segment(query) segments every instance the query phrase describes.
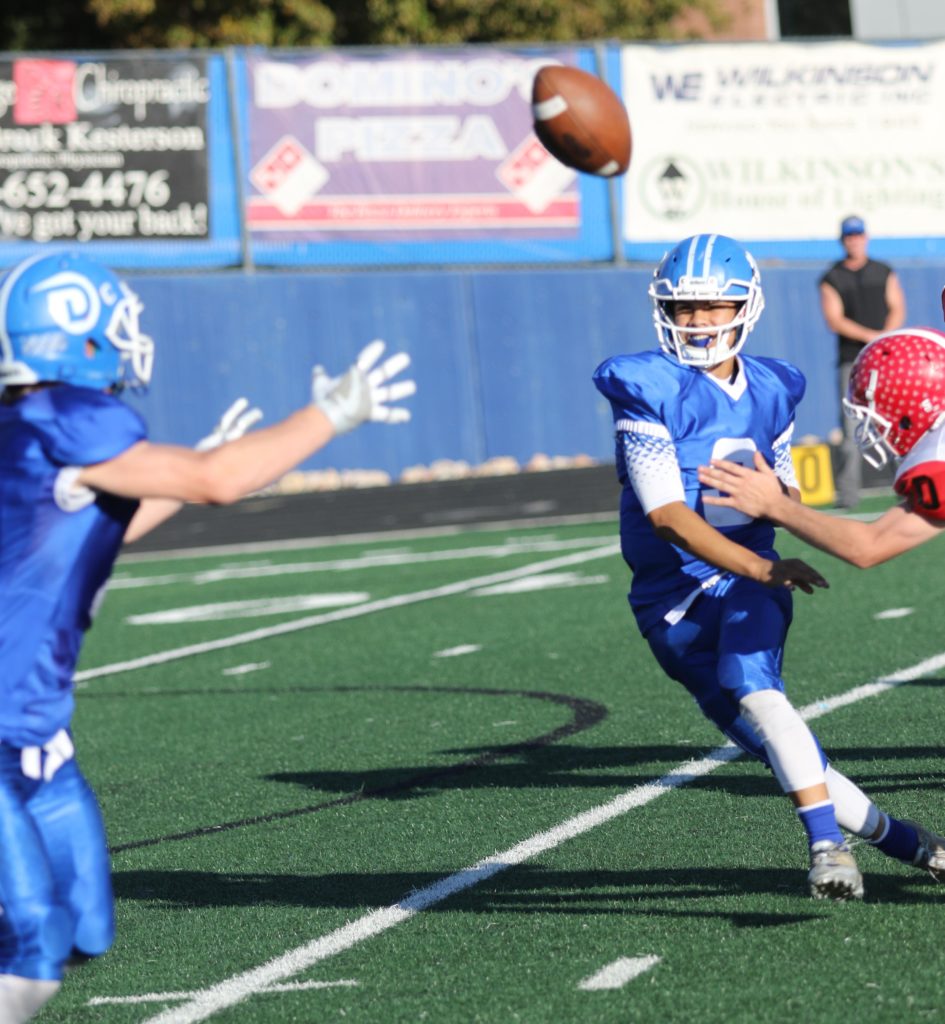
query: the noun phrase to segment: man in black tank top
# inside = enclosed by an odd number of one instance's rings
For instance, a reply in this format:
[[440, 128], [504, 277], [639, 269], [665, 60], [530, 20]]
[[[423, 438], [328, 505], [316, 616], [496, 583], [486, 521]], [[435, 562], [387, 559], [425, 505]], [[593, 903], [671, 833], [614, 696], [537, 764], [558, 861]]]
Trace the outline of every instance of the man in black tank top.
[[[864, 221], [859, 216], [847, 216], [841, 224], [840, 239], [846, 256], [831, 266], [820, 280], [821, 307], [826, 324], [837, 336], [838, 347], [837, 358], [840, 394], [845, 396], [853, 362], [864, 346], [882, 333], [901, 327], [905, 321], [905, 298], [896, 273], [887, 264], [870, 259], [867, 252], [869, 239]], [[838, 506], [852, 508], [859, 500], [862, 464], [853, 437], [854, 422], [842, 416], [844, 421], [840, 464], [836, 481]]]

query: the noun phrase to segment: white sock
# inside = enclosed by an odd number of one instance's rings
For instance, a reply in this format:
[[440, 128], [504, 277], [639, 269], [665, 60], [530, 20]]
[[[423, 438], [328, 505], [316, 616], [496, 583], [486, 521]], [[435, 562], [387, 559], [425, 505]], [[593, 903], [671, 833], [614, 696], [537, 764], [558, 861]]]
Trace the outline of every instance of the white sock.
[[7, 974], [0, 974], [0, 1020], [5, 1024], [24, 1024], [50, 999], [54, 996], [60, 987], [59, 981], [33, 979]]
[[793, 793], [825, 782], [825, 775], [819, 747], [804, 720], [782, 692], [772, 689], [751, 692], [740, 700], [740, 710], [761, 739], [776, 777], [785, 793]]

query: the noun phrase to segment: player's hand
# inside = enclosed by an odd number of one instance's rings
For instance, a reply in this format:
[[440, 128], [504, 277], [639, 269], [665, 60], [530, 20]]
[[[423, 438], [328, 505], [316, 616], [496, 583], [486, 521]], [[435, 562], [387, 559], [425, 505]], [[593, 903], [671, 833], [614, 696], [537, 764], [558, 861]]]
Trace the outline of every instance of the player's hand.
[[71, 738], [65, 729], [60, 729], [47, 743], [41, 745], [28, 746], [21, 749], [21, 771], [25, 777], [36, 780], [50, 781], [62, 765], [73, 757], [75, 752]]
[[410, 410], [402, 406], [389, 405], [416, 393], [416, 383], [410, 379], [388, 383], [410, 365], [410, 356], [404, 352], [397, 353], [376, 366], [386, 346], [382, 340], [374, 340], [363, 349], [355, 362], [344, 374], [337, 378], [330, 377], [322, 366], [314, 367], [312, 377], [312, 401], [331, 421], [336, 435], [346, 433], [368, 420], [392, 424], [407, 422], [411, 416]]
[[210, 434], [197, 443], [194, 450], [201, 452], [210, 450], [230, 441], [238, 439], [251, 427], [263, 417], [262, 411], [257, 407], [249, 408], [249, 401], [244, 397], [240, 397], [228, 408]]
[[784, 492], [780, 479], [769, 466], [760, 452], [754, 451], [754, 470], [727, 460], [712, 460], [710, 466], [700, 466], [698, 470], [699, 483], [724, 493], [718, 496], [703, 495], [704, 504], [730, 507], [754, 518], [770, 516], [776, 504], [783, 496]]
[[769, 562], [767, 574], [759, 581], [770, 587], [785, 587], [790, 590], [799, 589], [808, 594], [812, 594], [815, 588], [828, 588], [830, 583], [815, 569], [800, 559], [783, 559]]

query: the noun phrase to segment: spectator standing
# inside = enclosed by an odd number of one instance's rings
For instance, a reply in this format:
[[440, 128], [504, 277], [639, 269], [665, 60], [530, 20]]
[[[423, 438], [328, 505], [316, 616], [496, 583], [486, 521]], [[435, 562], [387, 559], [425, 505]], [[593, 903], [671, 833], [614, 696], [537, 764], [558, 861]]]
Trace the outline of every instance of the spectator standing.
[[[883, 333], [897, 329], [904, 324], [906, 315], [905, 298], [897, 275], [890, 265], [868, 258], [869, 238], [864, 220], [852, 214], [841, 221], [840, 238], [845, 257], [833, 264], [820, 280], [821, 309], [827, 325], [837, 336], [837, 358], [840, 397], [846, 394], [853, 364], [863, 347]], [[837, 478], [837, 505], [850, 509], [858, 503], [862, 478], [862, 465], [853, 435], [855, 423], [843, 416], [844, 421], [840, 463]]]

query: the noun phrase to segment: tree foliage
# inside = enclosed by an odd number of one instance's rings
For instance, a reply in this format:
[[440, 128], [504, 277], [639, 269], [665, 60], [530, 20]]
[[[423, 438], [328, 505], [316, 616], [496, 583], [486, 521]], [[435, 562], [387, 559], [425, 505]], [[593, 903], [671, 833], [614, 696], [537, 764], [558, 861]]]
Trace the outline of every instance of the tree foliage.
[[489, 43], [494, 42], [554, 42], [611, 39], [668, 39], [681, 35], [675, 20], [684, 10], [699, 10], [715, 28], [726, 23], [718, 0], [501, 0], [292, 0], [48, 0], [42, 7], [33, 0], [5, 0], [0, 22], [7, 51], [219, 47], [231, 45], [259, 45], [275, 47]]

